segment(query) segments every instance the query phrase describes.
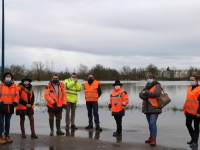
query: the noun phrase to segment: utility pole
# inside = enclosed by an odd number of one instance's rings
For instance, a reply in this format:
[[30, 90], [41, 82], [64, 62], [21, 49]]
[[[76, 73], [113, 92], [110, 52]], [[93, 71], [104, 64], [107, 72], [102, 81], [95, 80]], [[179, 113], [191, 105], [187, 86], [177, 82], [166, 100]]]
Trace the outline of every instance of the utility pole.
[[2, 0], [2, 58], [1, 71], [1, 77], [3, 81], [4, 69], [4, 0]]

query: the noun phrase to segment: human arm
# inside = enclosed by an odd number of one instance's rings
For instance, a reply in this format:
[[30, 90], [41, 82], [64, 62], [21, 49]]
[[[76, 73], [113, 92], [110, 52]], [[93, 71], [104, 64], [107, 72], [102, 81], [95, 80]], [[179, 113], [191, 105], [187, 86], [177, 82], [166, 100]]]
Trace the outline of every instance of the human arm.
[[162, 89], [160, 84], [156, 84], [156, 87], [154, 92], [151, 92], [147, 90], [145, 92], [141, 92], [148, 97], [159, 97], [161, 93]]
[[98, 92], [98, 97], [100, 97], [102, 93], [102, 91], [99, 83], [97, 90]]
[[47, 103], [51, 104], [51, 105], [55, 104], [55, 100], [50, 96], [50, 89], [47, 85], [46, 88], [44, 90], [44, 97]]

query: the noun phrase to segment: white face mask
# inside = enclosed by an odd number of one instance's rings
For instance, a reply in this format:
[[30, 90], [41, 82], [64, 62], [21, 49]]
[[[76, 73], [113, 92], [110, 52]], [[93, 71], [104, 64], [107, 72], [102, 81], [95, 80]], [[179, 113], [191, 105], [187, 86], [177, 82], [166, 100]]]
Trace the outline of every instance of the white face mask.
[[10, 77], [6, 77], [5, 80], [7, 81], [11, 81], [11, 78]]
[[116, 85], [115, 88], [116, 90], [120, 89], [120, 85]]
[[196, 81], [190, 81], [190, 84], [193, 85], [197, 85]]

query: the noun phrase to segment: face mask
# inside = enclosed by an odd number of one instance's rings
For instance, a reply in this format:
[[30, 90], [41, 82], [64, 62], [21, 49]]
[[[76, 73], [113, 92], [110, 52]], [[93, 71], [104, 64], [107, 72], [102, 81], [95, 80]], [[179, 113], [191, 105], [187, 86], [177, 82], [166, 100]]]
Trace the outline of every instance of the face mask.
[[147, 82], [148, 83], [152, 83], [154, 81], [152, 79], [148, 79]]
[[117, 85], [115, 87], [116, 90], [120, 89], [120, 87], [121, 86]]
[[60, 80], [54, 79], [53, 82], [55, 84], [57, 84], [59, 81]]
[[31, 82], [27, 81], [22, 82], [26, 85], [27, 85]]
[[11, 78], [10, 77], [6, 77], [5, 80], [7, 81], [11, 81]]
[[74, 78], [71, 78], [71, 80], [74, 80]]
[[94, 79], [92, 78], [90, 78], [89, 77], [88, 82], [90, 82], [90, 83], [94, 81]]
[[196, 85], [198, 84], [194, 81], [190, 81], [191, 85]]

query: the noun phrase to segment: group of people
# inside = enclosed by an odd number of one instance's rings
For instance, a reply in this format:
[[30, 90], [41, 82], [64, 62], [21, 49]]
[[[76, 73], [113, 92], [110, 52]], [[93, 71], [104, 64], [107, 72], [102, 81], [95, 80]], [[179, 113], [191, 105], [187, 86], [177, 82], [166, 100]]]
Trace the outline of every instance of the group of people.
[[[34, 124], [34, 96], [33, 87], [31, 83], [33, 81], [26, 75], [17, 86], [13, 80], [13, 76], [10, 72], [6, 72], [0, 85], [0, 144], [11, 143], [12, 140], [9, 134], [11, 117], [14, 112], [14, 107], [16, 107], [16, 115], [20, 116], [21, 137], [26, 138], [24, 123], [26, 114], [30, 120], [31, 138], [39, 138], [35, 133]], [[44, 97], [46, 101], [48, 110], [50, 131], [50, 136], [54, 136], [54, 115], [56, 120], [56, 135], [65, 135], [61, 130], [62, 109], [66, 109], [66, 114], [65, 119], [66, 125], [65, 130], [74, 129], [79, 129], [75, 124], [75, 118], [76, 104], [78, 100], [78, 92], [82, 91], [82, 86], [77, 77], [76, 73], [72, 73], [70, 78], [67, 79], [63, 82], [59, 80], [59, 74], [53, 74], [51, 79], [44, 90]], [[157, 128], [157, 122], [158, 116], [162, 113], [162, 109], [158, 107], [157, 99], [161, 94], [163, 90], [160, 83], [156, 79], [154, 75], [148, 75], [147, 79], [147, 83], [139, 94], [139, 96], [142, 100], [142, 111], [146, 116], [149, 128], [150, 136], [145, 142], [150, 144], [152, 146], [156, 146]], [[200, 87], [198, 83], [199, 79], [199, 76], [194, 75], [190, 77], [191, 85], [188, 89], [185, 104], [184, 102], [183, 110], [186, 117], [186, 125], [192, 140], [186, 143], [192, 148], [198, 147], [200, 107]], [[85, 96], [86, 106], [88, 114], [88, 124], [84, 129], [89, 129], [93, 128], [93, 117], [95, 125], [97, 131], [102, 131], [100, 124], [98, 110], [98, 100], [102, 93], [100, 85], [100, 82], [94, 79], [94, 74], [90, 73], [89, 72], [88, 79], [83, 85]], [[115, 120], [117, 129], [113, 134], [114, 137], [122, 134], [122, 118], [125, 114], [125, 109], [129, 102], [129, 97], [127, 92], [123, 88], [120, 80], [116, 80], [113, 85], [113, 90], [110, 95], [110, 101], [108, 107], [108, 109], [113, 112], [111, 113]], [[2, 133], [2, 128], [4, 124], [5, 119], [5, 128], [4, 139]], [[194, 128], [191, 126], [194, 120]]]

